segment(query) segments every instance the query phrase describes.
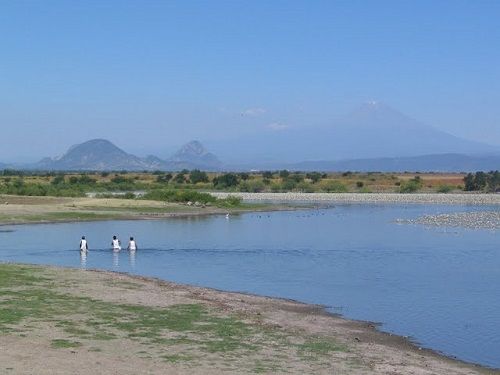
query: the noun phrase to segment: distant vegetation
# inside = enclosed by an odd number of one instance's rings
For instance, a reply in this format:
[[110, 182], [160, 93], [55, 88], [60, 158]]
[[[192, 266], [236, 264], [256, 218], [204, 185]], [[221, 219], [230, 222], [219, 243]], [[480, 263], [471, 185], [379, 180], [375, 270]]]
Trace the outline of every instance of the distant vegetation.
[[388, 173], [357, 173], [351, 172], [335, 173], [276, 171], [229, 173], [208, 173], [197, 169], [169, 173], [160, 171], [139, 173], [122, 171], [92, 173], [51, 172], [45, 173], [10, 170], [0, 171], [0, 194], [36, 196], [53, 196], [82, 197], [91, 193], [97, 196], [118, 196], [131, 199], [140, 198], [178, 202], [198, 202], [202, 204], [217, 204], [216, 199], [205, 192], [216, 191], [241, 192], [357, 192], [365, 193], [372, 192], [397, 192], [401, 193], [430, 192], [446, 193], [460, 191], [472, 191], [495, 192], [500, 190], [500, 175], [498, 171], [463, 174], [413, 173], [392, 174]]
[[491, 171], [487, 173], [483, 172], [469, 173], [464, 178], [464, 190], [471, 191], [500, 192], [500, 173], [497, 169], [497, 171]]

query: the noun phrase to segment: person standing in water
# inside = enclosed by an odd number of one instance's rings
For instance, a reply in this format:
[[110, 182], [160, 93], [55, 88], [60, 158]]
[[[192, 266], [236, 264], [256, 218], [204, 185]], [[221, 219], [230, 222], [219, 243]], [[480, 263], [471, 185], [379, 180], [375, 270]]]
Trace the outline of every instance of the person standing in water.
[[128, 245], [128, 250], [131, 251], [136, 251], [137, 249], [137, 244], [135, 240], [134, 241], [134, 237], [130, 237], [130, 239]]
[[88, 243], [85, 236], [82, 236], [79, 247], [80, 247], [80, 251], [86, 253], [88, 252]]
[[121, 249], [121, 243], [119, 239], [117, 239], [117, 236], [113, 236], [112, 242], [111, 244], [113, 251], [120, 251]]

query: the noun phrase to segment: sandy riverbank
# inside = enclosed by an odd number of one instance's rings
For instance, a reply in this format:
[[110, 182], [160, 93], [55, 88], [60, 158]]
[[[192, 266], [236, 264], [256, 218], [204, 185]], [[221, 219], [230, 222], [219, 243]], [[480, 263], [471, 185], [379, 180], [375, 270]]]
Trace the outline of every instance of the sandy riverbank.
[[0, 373], [19, 374], [97, 374], [209, 374], [232, 373], [343, 374], [500, 374], [500, 372], [462, 363], [416, 347], [403, 338], [379, 332], [369, 323], [351, 321], [325, 313], [321, 307], [285, 300], [219, 291], [106, 272], [18, 265], [0, 264], [0, 364]]
[[376, 193], [298, 193], [294, 192], [286, 193], [246, 193], [236, 192], [232, 193], [220, 192], [210, 193], [219, 198], [225, 198], [230, 195], [240, 197], [245, 201], [278, 202], [295, 202], [328, 203], [403, 203], [456, 204], [500, 205], [500, 194], [436, 194], [432, 193], [418, 194]]

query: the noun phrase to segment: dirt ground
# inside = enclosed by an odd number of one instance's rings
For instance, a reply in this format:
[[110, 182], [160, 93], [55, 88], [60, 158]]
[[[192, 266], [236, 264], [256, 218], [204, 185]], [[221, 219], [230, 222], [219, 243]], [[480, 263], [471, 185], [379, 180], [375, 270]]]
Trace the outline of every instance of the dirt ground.
[[290, 301], [188, 286], [110, 272], [0, 264], [0, 374], [218, 374], [222, 373], [311, 374], [413, 374], [417, 375], [500, 374], [500, 371], [489, 370], [450, 359], [413, 345], [403, 338], [379, 332], [372, 323], [351, 321], [325, 313], [324, 308]]

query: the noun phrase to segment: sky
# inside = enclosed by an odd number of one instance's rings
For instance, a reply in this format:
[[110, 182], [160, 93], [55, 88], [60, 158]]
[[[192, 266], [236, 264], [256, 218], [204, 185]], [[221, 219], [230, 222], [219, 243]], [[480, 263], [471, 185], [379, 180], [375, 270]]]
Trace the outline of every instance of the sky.
[[164, 157], [189, 140], [222, 141], [271, 131], [282, 132], [292, 128], [325, 126], [369, 100], [381, 101], [417, 120], [461, 137], [500, 145], [500, 1], [422, 0], [337, 1], [333, 0], [171, 1], [126, 0], [44, 1], [5, 0], [0, 2], [0, 162], [27, 161], [61, 154], [71, 145], [93, 138], [107, 138], [128, 151], [143, 155], [151, 153]]

